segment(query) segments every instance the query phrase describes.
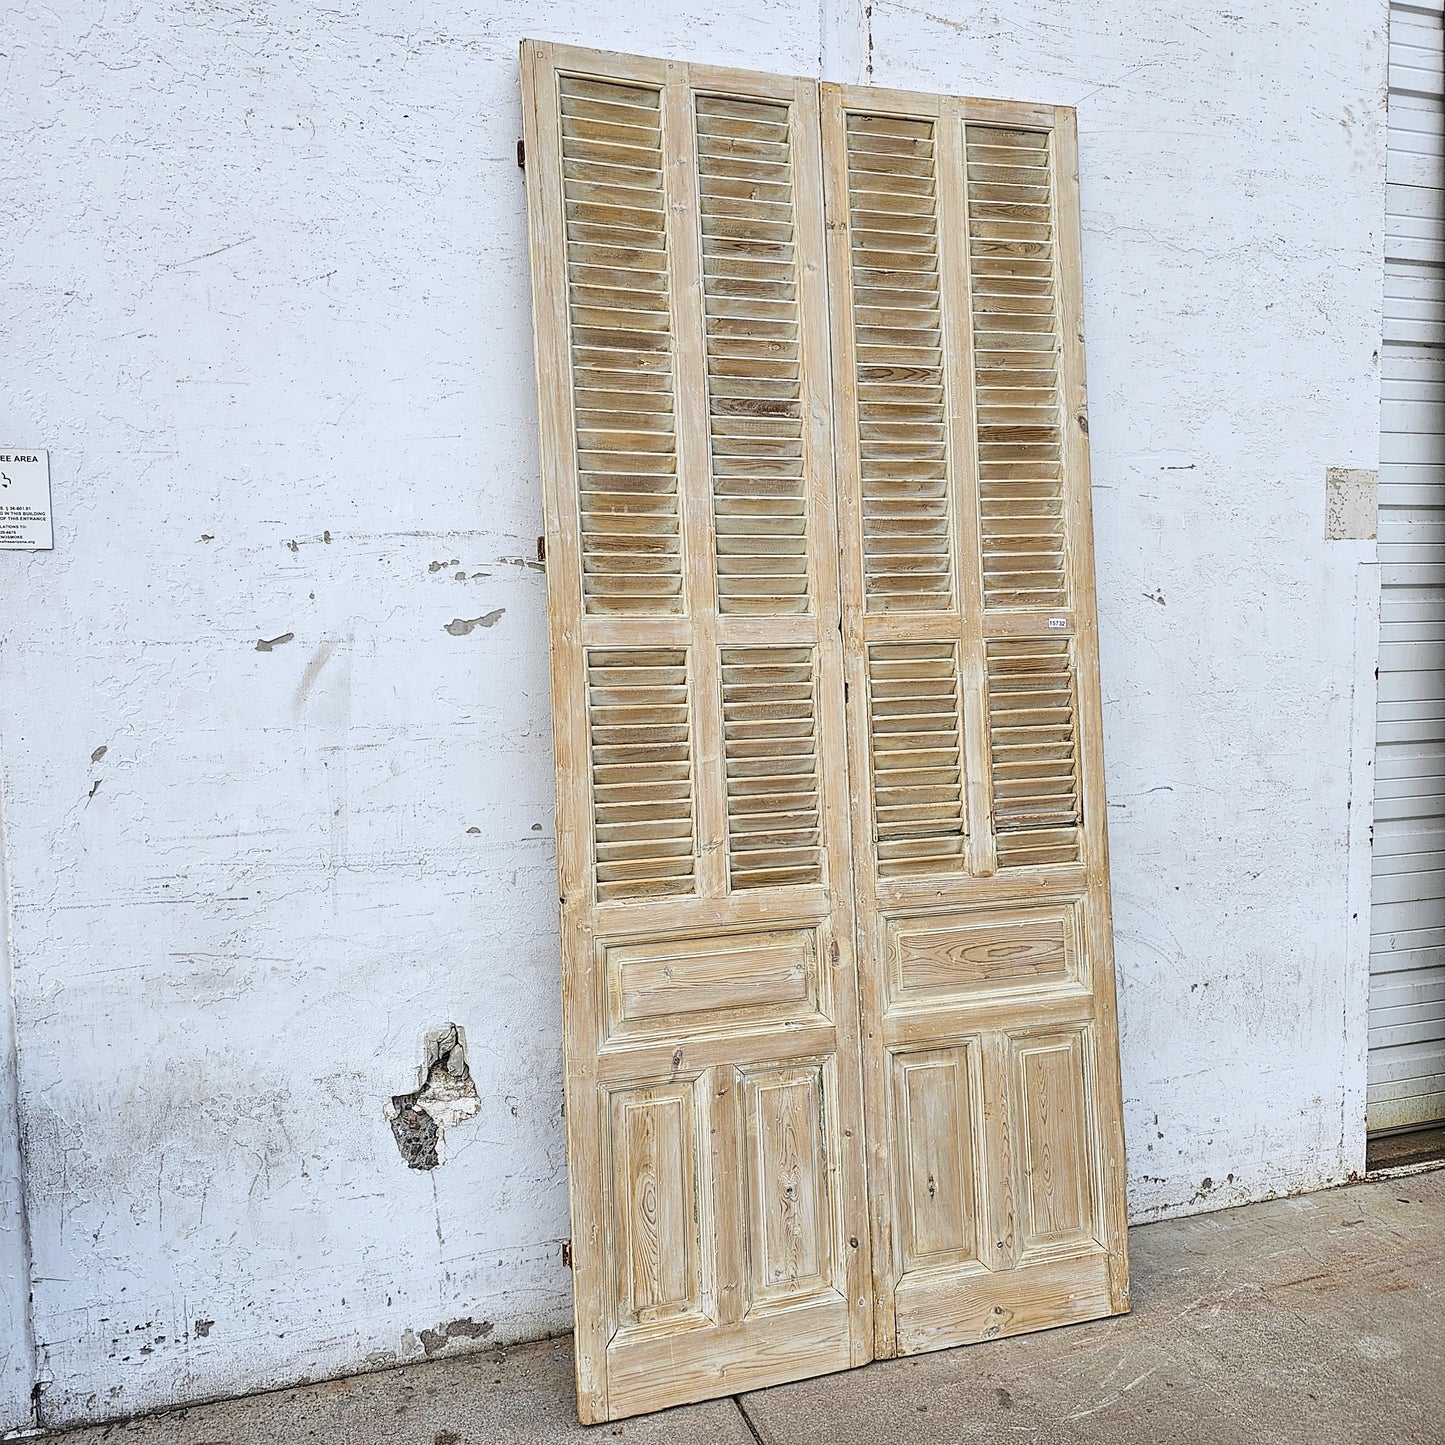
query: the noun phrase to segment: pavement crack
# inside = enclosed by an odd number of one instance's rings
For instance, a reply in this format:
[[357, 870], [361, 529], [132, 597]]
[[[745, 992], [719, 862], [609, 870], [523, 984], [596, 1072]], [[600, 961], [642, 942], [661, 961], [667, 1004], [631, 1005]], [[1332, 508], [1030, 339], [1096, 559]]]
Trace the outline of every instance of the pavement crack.
[[751, 1416], [745, 1404], [741, 1395], [735, 1395], [731, 1398], [756, 1445], [771, 1445]]

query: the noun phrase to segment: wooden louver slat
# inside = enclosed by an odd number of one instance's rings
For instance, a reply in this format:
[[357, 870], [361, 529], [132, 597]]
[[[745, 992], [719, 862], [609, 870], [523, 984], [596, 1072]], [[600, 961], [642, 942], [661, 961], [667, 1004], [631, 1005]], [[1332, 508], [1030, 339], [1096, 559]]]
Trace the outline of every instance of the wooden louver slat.
[[810, 648], [724, 648], [722, 666], [730, 878], [733, 888], [817, 882], [821, 876], [819, 789], [813, 656]]
[[665, 236], [660, 92], [644, 87], [566, 76], [559, 79], [567, 271], [576, 413], [576, 459], [581, 517], [583, 584], [588, 613], [633, 615], [677, 612], [681, 606], [682, 580], [674, 410], [670, 287]]
[[696, 102], [697, 155], [709, 403], [709, 436], [717, 562], [718, 607], [723, 614], [775, 615], [808, 611], [808, 554], [801, 389], [801, 347], [789, 110], [786, 105], [699, 95]]
[[871, 612], [947, 609], [953, 599], [953, 518], [948, 485], [943, 348], [932, 121], [852, 114], [846, 120], [858, 434], [866, 608]]
[[989, 736], [995, 834], [999, 866], [1072, 862], [1079, 857], [1081, 812], [1076, 750], [1077, 736], [1071, 645], [1067, 639], [990, 639], [986, 645]]
[[606, 649], [589, 651], [587, 662], [587, 698], [589, 711], [597, 893], [600, 899], [691, 893], [694, 871], [694, 832], [692, 802], [692, 750], [687, 655], [684, 649]]
[[956, 643], [875, 643], [868, 649], [869, 708], [876, 848], [880, 876], [957, 872], [964, 868], [967, 830], [963, 791], [963, 753]]
[[1048, 133], [969, 124], [966, 129], [968, 260], [973, 329], [978, 478], [984, 601], [989, 608], [1058, 607], [1067, 604], [1059, 386], [1060, 343], [1055, 295], [1054, 229]]

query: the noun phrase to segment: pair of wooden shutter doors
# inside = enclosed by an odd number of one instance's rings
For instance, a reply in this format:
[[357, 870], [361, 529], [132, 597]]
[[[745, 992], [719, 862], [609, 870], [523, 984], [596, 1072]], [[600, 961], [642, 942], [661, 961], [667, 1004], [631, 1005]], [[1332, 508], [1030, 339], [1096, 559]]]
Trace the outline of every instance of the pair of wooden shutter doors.
[[546, 519], [579, 1416], [586, 1424], [913, 1353], [1127, 1310], [1122, 1122], [1109, 909], [1082, 347], [1074, 115], [1066, 109], [865, 89], [529, 43], [521, 51]]

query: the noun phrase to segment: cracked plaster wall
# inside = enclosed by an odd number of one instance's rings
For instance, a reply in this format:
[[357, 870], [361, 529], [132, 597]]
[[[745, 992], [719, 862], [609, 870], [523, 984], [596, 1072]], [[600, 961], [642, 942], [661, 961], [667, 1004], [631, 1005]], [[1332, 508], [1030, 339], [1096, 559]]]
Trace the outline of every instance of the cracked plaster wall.
[[[0, 441], [51, 449], [58, 545], [50, 555], [0, 554], [0, 786], [19, 1123], [6, 1105], [9, 1027], [0, 1035], [0, 1426], [26, 1422], [35, 1381], [44, 1421], [93, 1419], [561, 1330], [568, 1323], [544, 579], [532, 561], [540, 528], [515, 49], [521, 35], [893, 85], [1062, 102], [1079, 106], [1102, 640], [1133, 1216], [1143, 1219], [1338, 1181], [1359, 1164], [1362, 1081], [1361, 805], [1368, 803], [1368, 545], [1324, 542], [1325, 468], [1376, 465], [1385, 59], [1384, 0], [1263, 0], [1250, 6], [1131, 0], [994, 0], [949, 4], [653, 3], [229, 0], [18, 0], [2, 43], [6, 342], [0, 349]], [[421, 1040], [448, 1018], [463, 1026], [482, 1103], [433, 1172], [404, 1167], [382, 1105], [414, 1083]]]

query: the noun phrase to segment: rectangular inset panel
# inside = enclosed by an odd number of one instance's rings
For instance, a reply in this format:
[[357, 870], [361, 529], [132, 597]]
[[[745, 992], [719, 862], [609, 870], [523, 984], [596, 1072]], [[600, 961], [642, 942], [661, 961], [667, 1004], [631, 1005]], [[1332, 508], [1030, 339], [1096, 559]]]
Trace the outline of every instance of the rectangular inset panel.
[[1047, 133], [969, 124], [966, 130], [969, 283], [974, 334], [978, 477], [985, 605], [991, 608], [1060, 607], [1068, 603], [1059, 378], [1060, 344], [1057, 308], [1049, 138]]
[[976, 1175], [974, 1113], [981, 1101], [975, 1049], [973, 1045], [893, 1057], [897, 1159], [895, 1170], [901, 1192], [900, 1209], [904, 1269], [966, 1262], [977, 1257]]
[[847, 174], [865, 604], [867, 612], [949, 610], [954, 601], [953, 509], [948, 478], [944, 345], [940, 285], [933, 121], [851, 113], [847, 117]]
[[593, 614], [654, 615], [680, 612], [682, 596], [672, 358], [673, 343], [663, 187], [663, 141], [659, 90], [653, 88], [563, 75], [559, 79], [560, 118], [570, 347], [585, 610]]
[[889, 970], [890, 1002], [904, 1002], [1031, 985], [1064, 983], [1077, 978], [1080, 944], [1077, 905], [1050, 905], [886, 920], [885, 952]]
[[987, 715], [989, 730], [994, 825], [999, 867], [1076, 861], [1079, 857], [1081, 810], [1077, 762], [1077, 717], [1071, 644], [1067, 638], [994, 638], [986, 642]]
[[744, 1105], [747, 1131], [749, 1288], [752, 1308], [814, 1294], [831, 1284], [831, 1207], [827, 1182], [822, 1065], [809, 1065], [744, 1074]]
[[604, 946], [609, 1005], [609, 1034], [632, 1036], [731, 1028], [819, 1016], [819, 978], [817, 936], [812, 929], [784, 929], [652, 942], [630, 942]]
[[811, 647], [788, 648], [725, 648], [721, 650], [726, 770], [729, 878], [733, 889], [812, 883], [822, 877], [814, 656]]
[[1091, 1129], [1086, 1116], [1084, 1038], [1080, 1031], [1055, 1036], [1015, 1039], [1011, 1042], [1018, 1108], [1019, 1160], [1023, 1170], [1018, 1193], [1023, 1203], [1020, 1220], [1020, 1243], [1024, 1251], [1090, 1239], [1094, 1236]]
[[782, 614], [808, 611], [807, 492], [805, 483], [799, 306], [789, 105], [702, 95], [695, 99], [710, 442], [719, 610], [725, 614]]
[[613, 1239], [616, 1264], [615, 1322], [619, 1328], [664, 1324], [701, 1311], [701, 1279], [693, 1081], [664, 1086], [618, 1091], [610, 1097], [610, 1129]]
[[597, 893], [600, 899], [686, 894], [693, 892], [694, 850], [691, 729], [686, 649], [590, 649], [586, 659], [587, 699], [591, 763]]
[[965, 865], [966, 819], [963, 784], [963, 726], [960, 708], [957, 645], [949, 642], [872, 644], [868, 649], [869, 717], [875, 836], [879, 875], [886, 877], [961, 871]]

